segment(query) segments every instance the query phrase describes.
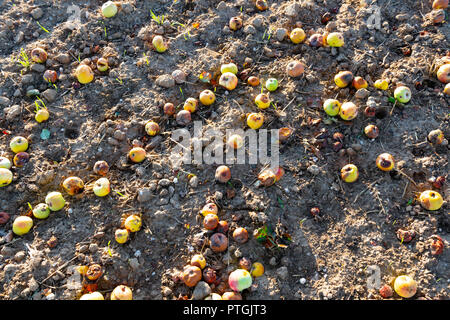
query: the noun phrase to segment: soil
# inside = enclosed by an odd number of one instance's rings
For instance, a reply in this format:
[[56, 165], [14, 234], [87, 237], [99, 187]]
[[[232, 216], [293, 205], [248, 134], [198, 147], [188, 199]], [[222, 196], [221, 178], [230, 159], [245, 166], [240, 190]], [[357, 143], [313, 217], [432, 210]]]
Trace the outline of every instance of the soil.
[[[10, 214], [9, 222], [0, 226], [0, 298], [4, 300], [76, 299], [94, 287], [107, 297], [119, 283], [132, 287], [134, 299], [190, 299], [194, 289], [184, 285], [177, 275], [196, 253], [202, 253], [221, 279], [237, 267], [241, 256], [265, 265], [264, 275], [254, 279], [252, 287], [241, 292], [244, 300], [275, 299], [383, 299], [376, 288], [392, 281], [397, 275], [408, 274], [417, 281], [418, 291], [412, 299], [449, 299], [450, 232], [448, 183], [437, 190], [446, 201], [438, 211], [423, 210], [416, 198], [421, 191], [433, 188], [427, 179], [448, 174], [448, 142], [436, 147], [425, 141], [430, 130], [441, 129], [449, 140], [449, 100], [435, 74], [437, 61], [448, 53], [450, 30], [448, 23], [430, 24], [431, 1], [350, 0], [270, 1], [268, 10], [258, 11], [252, 0], [191, 0], [123, 1], [115, 18], [103, 19], [100, 10], [103, 1], [78, 1], [80, 22], [72, 30], [67, 22], [73, 14], [67, 1], [0, 1], [0, 110], [0, 150], [3, 156], [14, 157], [8, 142], [16, 135], [28, 137], [30, 160], [24, 167], [13, 167], [13, 183], [0, 189], [0, 210]], [[161, 111], [167, 101], [181, 108], [186, 99], [214, 86], [199, 80], [201, 72], [217, 73], [221, 64], [232, 62], [262, 79], [276, 77], [281, 85], [270, 96], [274, 104], [263, 112], [266, 118], [263, 128], [272, 129], [291, 126], [296, 132], [280, 149], [280, 160], [286, 174], [270, 188], [254, 185], [263, 164], [231, 164], [232, 182], [224, 185], [213, 180], [217, 165], [193, 164], [174, 169], [168, 159], [175, 144], [170, 138], [171, 131], [182, 127]], [[209, 107], [202, 106], [191, 116], [208, 128], [246, 128], [242, 115], [258, 111], [252, 99], [262, 90], [239, 80], [238, 87], [230, 92], [217, 85], [215, 103]], [[229, 221], [229, 250], [216, 254], [208, 247], [199, 211], [209, 200], [218, 203], [220, 219]], [[68, 204], [44, 220], [35, 220], [30, 233], [19, 237], [11, 234], [12, 223], [18, 215], [29, 214], [29, 207], [42, 202], [49, 191], [62, 191]], [[69, 196], [60, 185], [70, 175], [81, 177], [87, 186], [100, 177], [91, 170], [98, 159], [108, 161], [112, 193], [100, 199], [87, 189], [81, 195]], [[342, 48], [314, 47], [277, 38], [299, 25], [309, 34], [338, 31], [344, 34], [345, 44]], [[329, 98], [356, 103], [360, 114], [353, 121], [330, 121], [322, 109], [322, 102]], [[79, 86], [72, 73], [79, 63], [93, 61], [102, 56], [108, 58], [110, 69], [102, 74], [96, 70], [94, 82]], [[345, 69], [368, 80], [367, 92], [360, 97], [353, 88], [340, 89], [333, 83], [334, 74]], [[286, 246], [267, 248], [257, 240], [253, 233], [267, 224], [292, 237]], [[125, 215], [140, 214], [144, 225], [126, 244], [118, 244], [113, 238]], [[100, 264], [104, 273], [91, 288], [77, 280], [76, 266]], [[37, 46], [48, 51], [48, 62], [24, 68], [17, 60], [22, 49], [28, 54]], [[34, 119], [36, 97], [26, 94], [36, 88], [51, 114], [49, 120], [38, 124]], [[148, 148], [147, 159], [138, 165], [127, 161], [127, 153], [138, 141]], [[396, 170], [390, 173], [377, 169], [374, 159], [385, 151], [396, 158]], [[402, 83], [412, 90], [412, 100], [404, 105], [391, 102], [394, 88]], [[355, 164], [361, 173], [355, 183], [344, 183], [340, 177], [340, 170], [347, 163]], [[297, 79], [286, 76], [286, 64], [298, 59], [306, 65], [305, 73]], [[155, 79], [180, 68], [187, 74], [185, 83], [177, 84], [167, 77], [162, 88]], [[169, 50], [160, 54], [152, 49], [151, 38], [160, 33], [169, 41]], [[250, 239], [241, 245], [232, 239], [231, 232], [239, 226], [247, 229]], [[158, 121], [162, 132], [156, 137], [148, 137], [143, 128], [148, 120]], [[430, 245], [434, 234], [444, 239], [444, 251], [433, 256]], [[362, 130], [369, 122], [377, 125], [381, 134], [375, 139], [367, 139]], [[56, 70], [59, 78], [54, 87], [42, 79], [45, 69]], [[333, 133], [344, 134], [343, 151], [337, 152], [331, 147]], [[375, 5], [380, 9], [380, 28], [367, 27]], [[244, 28], [232, 32], [227, 23], [233, 16], [242, 16]], [[410, 243], [397, 239], [398, 228], [416, 232]], [[369, 118], [363, 112], [369, 100], [377, 106], [377, 117]], [[388, 91], [377, 90], [372, 83], [382, 78], [391, 81]], [[374, 288], [368, 284], [373, 270], [380, 270], [380, 284]], [[42, 129], [51, 131], [48, 140], [41, 137]], [[322, 17], [327, 11], [332, 19], [322, 24]], [[212, 293], [225, 289], [217, 285], [210, 285]], [[163, 19], [160, 24], [152, 18], [151, 12]], [[313, 207], [321, 209], [319, 215], [310, 214]], [[193, 132], [193, 122], [185, 127]], [[393, 299], [403, 299], [394, 293]]]

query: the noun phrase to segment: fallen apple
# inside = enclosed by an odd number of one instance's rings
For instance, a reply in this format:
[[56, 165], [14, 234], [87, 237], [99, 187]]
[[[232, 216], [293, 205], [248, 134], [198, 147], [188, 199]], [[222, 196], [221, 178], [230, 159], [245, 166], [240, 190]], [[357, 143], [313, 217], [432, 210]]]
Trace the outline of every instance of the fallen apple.
[[184, 104], [183, 109], [190, 112], [191, 113], [195, 112], [197, 108], [198, 104], [198, 103], [197, 99], [190, 97], [191, 98], [187, 98]]
[[343, 88], [347, 87], [348, 85], [352, 83], [353, 79], [354, 78], [352, 73], [349, 71], [340, 71], [335, 75], [334, 80], [335, 83], [338, 87]]
[[235, 241], [240, 244], [246, 243], [248, 240], [248, 232], [245, 228], [241, 227], [239, 227], [235, 229], [232, 235], [234, 240]]
[[48, 194], [47, 195], [45, 199], [45, 203], [47, 204], [49, 209], [52, 211], [58, 211], [62, 209], [65, 205], [65, 200], [62, 194], [59, 192], [53, 191], [55, 192], [51, 192]]
[[148, 135], [153, 136], [157, 135], [160, 131], [160, 128], [158, 124], [154, 121], [150, 121], [145, 124], [145, 130]]
[[208, 214], [218, 214], [218, 208], [216, 204], [212, 202], [205, 204], [204, 206], [200, 212], [203, 216], [206, 216]]
[[298, 77], [303, 74], [305, 69], [305, 65], [302, 62], [298, 61], [292, 61], [288, 63], [286, 67], [286, 73], [291, 77]]
[[129, 231], [126, 229], [117, 229], [115, 232], [115, 240], [120, 244], [126, 243], [128, 241], [129, 235]]
[[411, 97], [411, 91], [408, 87], [404, 86], [400, 86], [396, 88], [394, 92], [394, 97], [398, 102], [403, 103], [407, 103], [410, 101]]
[[104, 197], [110, 193], [110, 183], [108, 179], [104, 177], [103, 178], [99, 178], [94, 184], [92, 189], [93, 189], [94, 194], [99, 197]]
[[176, 110], [174, 105], [171, 103], [166, 103], [163, 107], [163, 111], [165, 115], [171, 116], [174, 115]]
[[238, 68], [236, 64], [232, 63], [227, 63], [229, 64], [225, 64], [221, 65], [221, 70], [220, 68], [221, 74], [228, 73], [226, 72], [232, 73], [236, 75], [237, 75], [238, 71]]
[[219, 85], [223, 86], [224, 87], [228, 90], [232, 90], [236, 88], [238, 81], [238, 79], [236, 75], [230, 72], [226, 72], [222, 74], [219, 79]]
[[431, 144], [436, 146], [437, 145], [441, 145], [445, 138], [444, 134], [441, 129], [437, 129], [430, 131], [428, 135], [427, 136], [427, 141]]
[[256, 8], [261, 11], [264, 11], [268, 9], [268, 4], [266, 0], [256, 0], [255, 5]]
[[271, 91], [275, 91], [278, 87], [278, 83], [277, 79], [273, 78], [268, 78], [265, 84], [267, 90]]
[[9, 169], [12, 167], [11, 161], [7, 158], [2, 156], [0, 156], [0, 168]]
[[203, 227], [207, 230], [214, 230], [217, 226], [219, 222], [219, 219], [217, 215], [215, 214], [207, 214], [204, 218], [203, 223]]
[[437, 73], [437, 77], [440, 82], [445, 83], [445, 84], [450, 83], [450, 64], [448, 63], [443, 65], [438, 69]]
[[131, 232], [136, 232], [140, 230], [142, 226], [142, 220], [140, 216], [135, 214], [128, 216], [125, 221], [124, 225], [127, 230]]
[[200, 93], [199, 99], [202, 104], [208, 106], [214, 103], [215, 101], [215, 94], [210, 90], [205, 90]]
[[295, 44], [297, 44], [302, 43], [305, 39], [306, 38], [306, 34], [302, 28], [296, 28], [292, 30], [289, 35], [290, 40]]
[[202, 272], [200, 268], [196, 266], [190, 265], [184, 267], [182, 275], [182, 279], [186, 286], [191, 287], [193, 287], [201, 280], [202, 276]]
[[443, 204], [443, 199], [441, 195], [437, 191], [431, 190], [425, 190], [420, 194], [419, 199], [421, 205], [424, 209], [428, 210], [433, 211], [437, 210], [441, 208]]
[[3, 187], [8, 185], [12, 182], [13, 176], [12, 172], [8, 169], [4, 168], [0, 168], [0, 187]]
[[75, 71], [75, 75], [78, 81], [82, 84], [86, 84], [92, 82], [94, 78], [94, 74], [92, 70], [88, 65], [84, 64], [80, 64], [76, 69]]
[[45, 203], [40, 203], [34, 207], [32, 211], [33, 216], [38, 219], [44, 219], [48, 218], [49, 214], [50, 214], [50, 210], [47, 204]]
[[234, 134], [230, 136], [227, 141], [228, 146], [229, 146], [234, 149], [239, 149], [243, 147], [244, 145], [244, 139], [241, 135], [237, 134]]
[[226, 250], [228, 246], [228, 241], [227, 236], [222, 233], [214, 233], [210, 238], [209, 244], [212, 251], [216, 252], [222, 252]]
[[394, 159], [392, 155], [388, 153], [383, 153], [379, 155], [376, 160], [376, 164], [379, 169], [383, 171], [391, 171], [394, 167], [395, 163]]
[[158, 53], [162, 53], [166, 51], [168, 49], [168, 45], [166, 41], [162, 36], [158, 35], [153, 38], [152, 43], [153, 46]]
[[78, 177], [72, 176], [64, 180], [62, 185], [65, 191], [70, 195], [74, 195], [82, 193], [84, 189], [84, 184], [82, 180]]
[[309, 45], [312, 47], [320, 47], [324, 46], [326, 42], [326, 38], [322, 35], [317, 33], [312, 35], [311, 35], [309, 39], [308, 40]]
[[99, 292], [97, 291], [93, 291], [95, 292], [87, 293], [82, 295], [79, 300], [105, 300], [103, 295]]
[[190, 123], [191, 121], [191, 112], [190, 112], [186, 110], [182, 110], [178, 112], [176, 116], [176, 120], [177, 124], [182, 125], [186, 125]]
[[243, 22], [241, 18], [239, 17], [232, 17], [229, 22], [229, 26], [231, 30], [235, 31], [243, 27]]
[[396, 278], [394, 282], [394, 289], [396, 293], [400, 296], [404, 298], [410, 298], [416, 294], [417, 290], [417, 284], [415, 280], [410, 277], [406, 275], [401, 275]]
[[108, 1], [104, 3], [101, 8], [102, 15], [107, 18], [110, 18], [116, 15], [118, 11], [117, 5], [112, 1]]
[[95, 173], [102, 176], [106, 176], [109, 171], [109, 166], [107, 162], [103, 160], [102, 160], [95, 162], [93, 169], [94, 173]]
[[228, 166], [222, 165], [216, 169], [215, 176], [216, 181], [220, 182], [221, 183], [227, 183], [231, 178], [231, 172]]
[[375, 81], [374, 86], [376, 88], [382, 90], [387, 90], [389, 86], [389, 84], [387, 80], [379, 79]]
[[231, 289], [237, 292], [240, 292], [252, 286], [252, 279], [251, 275], [247, 270], [243, 269], [238, 269], [232, 272], [231, 272], [228, 278], [228, 283]]
[[192, 257], [190, 262], [192, 266], [195, 266], [201, 269], [204, 269], [206, 266], [206, 261], [203, 255], [199, 254], [197, 254]]
[[260, 81], [258, 77], [254, 76], [250, 76], [247, 80], [247, 83], [252, 86], [258, 86], [260, 83]]
[[27, 150], [28, 148], [28, 140], [25, 138], [21, 136], [15, 136], [10, 142], [10, 147], [13, 152], [16, 153], [22, 152]]
[[445, 87], [444, 88], [443, 93], [447, 95], [450, 95], [450, 83], [447, 83]]
[[132, 300], [133, 296], [131, 288], [127, 286], [123, 285], [118, 285], [112, 292], [110, 298], [112, 300]]
[[247, 124], [250, 128], [255, 130], [260, 128], [263, 125], [264, 121], [264, 115], [259, 113], [249, 113], [247, 117]]
[[41, 108], [36, 112], [35, 116], [35, 120], [39, 123], [43, 122], [49, 119], [49, 113], [47, 109], [48, 108]]
[[358, 113], [358, 107], [352, 102], [345, 102], [341, 105], [340, 109], [339, 114], [342, 119], [346, 121], [352, 120], [352, 119], [356, 118], [356, 117]]
[[433, 9], [445, 9], [447, 8], [449, 4], [449, 0], [434, 0], [432, 6]]
[[56, 82], [58, 78], [57, 72], [53, 70], [46, 70], [43, 75], [43, 80], [51, 84], [56, 83]]
[[19, 168], [24, 166], [25, 164], [29, 162], [30, 156], [27, 152], [20, 152], [14, 155], [13, 161], [14, 165]]
[[270, 105], [270, 99], [268, 95], [263, 93], [261, 93], [256, 96], [255, 100], [254, 100], [258, 108], [263, 109], [265, 109], [269, 107]]
[[40, 48], [34, 48], [31, 52], [31, 58], [33, 62], [40, 63], [45, 63], [47, 59], [48, 56], [46, 51], [44, 49]]
[[346, 164], [341, 170], [341, 176], [342, 180], [348, 183], [350, 183], [354, 182], [358, 179], [359, 173], [358, 168], [353, 164]]
[[254, 264], [253, 262], [250, 272], [253, 277], [259, 277], [263, 275], [264, 273], [264, 266], [259, 262], [255, 262]]
[[13, 233], [19, 236], [21, 236], [28, 233], [31, 229], [33, 225], [33, 219], [27, 216], [18, 216], [14, 221], [12, 227]]
[[146, 150], [140, 147], [134, 147], [129, 151], [128, 156], [131, 161], [135, 163], [139, 163], [145, 160], [146, 158]]
[[342, 47], [345, 43], [343, 34], [339, 32], [332, 32], [327, 35], [326, 40], [327, 44], [331, 47]]
[[379, 133], [379, 130], [377, 126], [372, 124], [368, 124], [364, 129], [364, 132], [366, 136], [370, 139], [374, 139], [378, 137]]
[[368, 86], [368, 85], [367, 81], [363, 78], [359, 76], [358, 76], [354, 78], [352, 82], [353, 87], [358, 90], [363, 88], [367, 88]]
[[324, 102], [323, 107], [323, 108], [327, 115], [331, 116], [335, 116], [339, 114], [341, 106], [341, 104], [338, 100], [334, 99], [328, 99]]
[[109, 67], [107, 59], [106, 59], [102, 57], [98, 59], [96, 64], [97, 68], [100, 72], [104, 72], [108, 70]]
[[227, 291], [222, 294], [222, 300], [243, 300], [241, 295], [237, 292]]

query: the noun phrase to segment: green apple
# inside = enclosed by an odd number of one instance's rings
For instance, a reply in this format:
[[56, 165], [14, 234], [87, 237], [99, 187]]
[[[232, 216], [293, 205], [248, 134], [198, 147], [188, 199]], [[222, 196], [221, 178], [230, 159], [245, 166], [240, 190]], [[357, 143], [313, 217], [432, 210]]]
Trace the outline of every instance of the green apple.
[[47, 204], [49, 209], [52, 211], [58, 211], [62, 209], [65, 205], [65, 200], [60, 192], [51, 192], [46, 196], [45, 201], [46, 205]]
[[335, 99], [328, 99], [324, 102], [323, 107], [324, 111], [330, 116], [335, 116], [339, 114], [340, 109], [341, 105], [339, 101]]
[[10, 169], [12, 166], [11, 162], [8, 158], [1, 156], [0, 159], [0, 168]]
[[161, 53], [165, 52], [168, 48], [167, 42], [166, 42], [162, 36], [158, 35], [154, 37], [152, 41], [153, 46], [157, 52]]
[[100, 197], [103, 197], [109, 194], [110, 192], [110, 183], [108, 179], [106, 178], [99, 178], [95, 183], [93, 187], [93, 190], [94, 194]]
[[43, 203], [41, 203], [39, 204], [33, 208], [32, 212], [34, 217], [40, 219], [45, 219], [49, 216], [50, 212], [50, 210], [47, 204]]
[[342, 33], [337, 32], [333, 32], [329, 34], [328, 35], [326, 39], [327, 43], [330, 47], [341, 47], [344, 45], [345, 41], [344, 42], [344, 37], [342, 34]]
[[15, 153], [26, 151], [28, 148], [28, 140], [25, 138], [21, 136], [15, 136], [10, 142], [10, 146], [11, 150]]
[[273, 78], [268, 78], [265, 84], [267, 90], [271, 91], [275, 91], [278, 87], [278, 83], [277, 79]]
[[117, 5], [112, 1], [108, 1], [103, 4], [101, 9], [102, 11], [103, 16], [107, 18], [110, 18], [116, 15], [118, 10]]
[[411, 97], [411, 91], [408, 87], [404, 86], [400, 86], [396, 88], [394, 92], [394, 97], [398, 102], [403, 103], [407, 103], [410, 101]]
[[230, 72], [236, 75], [238, 72], [238, 68], [236, 64], [232, 63], [227, 63], [229, 64], [223, 64], [221, 67], [221, 72], [222, 74], [228, 72]]
[[13, 176], [12, 172], [8, 169], [4, 168], [0, 168], [0, 187], [3, 187], [9, 185], [12, 181]]
[[27, 216], [19, 216], [14, 220], [12, 228], [13, 228], [13, 233], [20, 236], [25, 234], [29, 232], [33, 225], [33, 219]]

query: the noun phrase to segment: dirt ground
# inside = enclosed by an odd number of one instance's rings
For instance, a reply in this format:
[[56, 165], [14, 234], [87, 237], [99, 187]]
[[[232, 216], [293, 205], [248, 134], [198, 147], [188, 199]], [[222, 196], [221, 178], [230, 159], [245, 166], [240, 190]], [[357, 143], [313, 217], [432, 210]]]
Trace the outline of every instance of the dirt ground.
[[[259, 12], [252, 0], [192, 0], [120, 1], [121, 7], [115, 18], [103, 18], [100, 11], [103, 1], [78, 1], [79, 21], [73, 29], [67, 23], [78, 11], [70, 11], [71, 2], [54, 0], [0, 1], [0, 154], [13, 158], [8, 142], [17, 134], [28, 138], [30, 160], [23, 168], [13, 167], [14, 182], [0, 189], [0, 210], [10, 214], [9, 222], [0, 226], [0, 300], [77, 299], [90, 288], [78, 280], [75, 267], [98, 263], [104, 272], [95, 285], [107, 297], [119, 283], [132, 287], [134, 299], [190, 299], [194, 290], [180, 281], [177, 275], [196, 253], [202, 253], [223, 281], [243, 257], [265, 265], [264, 275], [254, 279], [252, 287], [241, 292], [244, 300], [384, 299], [368, 283], [374, 266], [380, 273], [380, 285], [391, 284], [396, 275], [407, 274], [416, 280], [419, 289], [413, 299], [449, 299], [450, 227], [448, 182], [439, 189], [445, 204], [437, 211], [423, 210], [416, 198], [421, 191], [433, 188], [427, 180], [448, 174], [448, 144], [434, 146], [425, 141], [430, 130], [441, 129], [449, 140], [449, 96], [443, 93], [444, 85], [435, 78], [437, 61], [449, 53], [449, 23], [430, 24], [431, 1], [352, 0], [268, 1], [269, 9]], [[264, 110], [266, 130], [290, 126], [296, 133], [280, 150], [280, 160], [286, 174], [274, 185], [265, 188], [254, 184], [263, 165], [231, 164], [232, 184], [219, 184], [213, 179], [217, 165], [192, 164], [175, 171], [168, 160], [175, 143], [169, 139], [171, 131], [181, 127], [161, 111], [166, 101], [178, 106], [212, 86], [199, 80], [201, 72], [217, 72], [222, 64], [231, 62], [264, 80], [272, 76], [280, 81], [279, 89], [269, 94], [275, 106]], [[240, 80], [236, 90], [216, 89], [216, 102], [210, 107], [200, 106], [191, 119], [220, 130], [246, 127], [241, 115], [257, 111], [253, 100], [262, 87], [252, 87]], [[208, 247], [199, 210], [210, 200], [218, 203], [220, 219], [230, 223], [228, 251], [216, 254]], [[68, 204], [44, 220], [35, 220], [31, 232], [20, 237], [11, 233], [13, 220], [44, 200], [48, 192], [61, 190]], [[65, 177], [73, 175], [82, 178], [86, 185], [99, 178], [92, 171], [95, 161], [107, 160], [112, 192], [102, 199], [88, 190], [71, 197], [60, 186]], [[300, 24], [307, 34], [340, 31], [346, 42], [342, 48], [312, 47], [305, 43], [293, 44], [285, 34]], [[356, 103], [360, 112], [353, 121], [330, 121], [322, 109], [322, 102], [329, 98]], [[111, 69], [101, 74], [96, 69], [94, 82], [80, 86], [72, 74], [82, 60], [107, 57]], [[292, 237], [287, 247], [265, 248], [253, 234], [265, 225], [277, 226]], [[114, 241], [114, 231], [120, 227], [123, 215], [141, 214], [144, 226], [124, 245]], [[334, 75], [344, 69], [366, 79], [369, 85], [360, 97], [353, 88], [340, 89], [333, 82]], [[24, 68], [17, 60], [22, 49], [29, 54], [36, 46], [48, 51], [48, 62]], [[36, 89], [50, 112], [50, 120], [38, 124], [34, 119], [35, 100], [31, 90]], [[130, 164], [126, 155], [137, 139], [147, 147], [147, 159], [141, 164]], [[396, 158], [396, 172], [383, 172], [375, 166], [375, 158], [386, 151]], [[412, 90], [412, 101], [404, 105], [392, 103], [393, 90], [401, 82]], [[339, 171], [346, 163], [355, 163], [361, 173], [356, 183], [343, 183]], [[306, 65], [305, 73], [297, 79], [286, 76], [286, 64], [295, 58]], [[158, 33], [169, 40], [169, 49], [163, 53], [152, 51], [151, 38]], [[250, 238], [244, 245], [233, 241], [231, 233], [237, 226], [247, 228]], [[162, 134], [152, 138], [145, 133], [144, 124], [151, 119], [159, 122]], [[432, 255], [430, 245], [434, 234], [442, 238], [446, 246], [440, 255]], [[367, 139], [362, 130], [370, 123], [378, 125], [380, 133], [377, 139]], [[231, 17], [242, 16], [244, 27], [233, 33], [227, 25]], [[337, 132], [344, 134], [343, 152], [334, 151], [332, 135]], [[397, 229], [413, 230], [416, 236], [409, 242], [398, 240]], [[47, 68], [59, 73], [54, 87], [41, 77]], [[179, 84], [170, 79], [174, 69], [186, 72], [186, 82]], [[389, 90], [383, 91], [373, 87], [375, 79], [389, 79]], [[363, 111], [370, 103], [378, 108], [376, 117], [368, 118]], [[380, 8], [380, 22], [374, 29], [369, 22], [376, 8]], [[227, 290], [219, 282], [210, 286], [212, 293]], [[318, 206], [320, 214], [314, 217], [309, 210]], [[41, 137], [43, 128], [49, 130], [50, 138]], [[165, 19], [159, 25], [150, 13]], [[329, 21], [321, 21], [328, 11]], [[160, 81], [163, 74], [171, 81]], [[185, 127], [193, 132], [193, 123]], [[403, 299], [394, 293], [392, 299]]]

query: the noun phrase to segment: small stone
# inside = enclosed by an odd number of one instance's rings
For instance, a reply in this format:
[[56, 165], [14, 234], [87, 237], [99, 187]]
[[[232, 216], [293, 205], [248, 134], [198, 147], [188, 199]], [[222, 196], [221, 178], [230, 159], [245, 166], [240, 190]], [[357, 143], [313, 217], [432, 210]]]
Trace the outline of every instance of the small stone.
[[357, 90], [354, 96], [355, 98], [359, 99], [363, 99], [367, 97], [370, 93], [367, 89], [363, 88], [358, 90]]
[[157, 85], [166, 88], [170, 88], [174, 86], [175, 86], [175, 82], [174, 78], [170, 75], [165, 74], [158, 77], [155, 82], [156, 84]]
[[31, 13], [32, 17], [36, 20], [40, 19], [43, 15], [44, 13], [42, 9], [40, 8], [36, 8], [31, 11]]
[[300, 278], [300, 284], [304, 285], [304, 283], [305, 285], [307, 280], [304, 278]]
[[143, 203], [149, 201], [151, 198], [151, 194], [152, 196], [151, 190], [148, 188], [143, 188], [145, 189], [140, 189], [138, 192], [138, 198], [137, 196], [138, 202]]
[[66, 64], [70, 63], [70, 59], [71, 60], [69, 55], [67, 54], [62, 53], [60, 54], [59, 55], [55, 57], [56, 61], [57, 61], [62, 64]]
[[21, 81], [23, 85], [27, 85], [33, 82], [33, 75], [31, 74], [26, 74], [22, 77], [22, 81]]
[[300, 8], [299, 4], [295, 3], [286, 7], [285, 14], [290, 17], [294, 17], [297, 16], [298, 13]]
[[362, 150], [362, 146], [360, 144], [354, 143], [356, 144], [352, 144], [351, 147], [353, 149], [357, 152], [360, 152]]
[[14, 257], [14, 260], [19, 263], [24, 259], [26, 255], [24, 251], [20, 251], [16, 253]]
[[405, 13], [400, 14], [396, 15], [396, 20], [400, 21], [404, 21], [409, 19], [409, 15]]
[[277, 269], [277, 275], [283, 280], [287, 279], [288, 277], [288, 268], [284, 266]]
[[3, 106], [8, 106], [10, 102], [10, 99], [6, 97], [2, 96], [0, 96], [0, 105]]
[[198, 185], [198, 178], [197, 176], [193, 176], [189, 181], [189, 185], [193, 188], [196, 188]]
[[43, 92], [42, 92], [41, 96], [46, 100], [49, 102], [53, 102], [55, 100], [57, 93], [57, 91], [53, 89], [48, 89]]
[[81, 253], [84, 253], [88, 251], [89, 249], [90, 248], [86, 245], [82, 245], [82, 247], [81, 245], [78, 251]]
[[186, 78], [186, 75], [184, 71], [182, 70], [176, 70], [172, 72], [172, 76], [177, 84], [181, 84], [185, 82]]
[[228, 7], [226, 2], [222, 1], [218, 4], [217, 8], [219, 12], [220, 11], [223, 11], [227, 9], [227, 7]]
[[14, 40], [15, 43], [18, 44], [22, 42], [24, 38], [24, 33], [21, 31], [19, 31], [15, 37]]
[[255, 27], [251, 25], [247, 25], [244, 29], [244, 33], [249, 34], [255, 34], [256, 32], [256, 31]]
[[89, 245], [89, 251], [92, 253], [96, 253], [98, 250], [98, 245], [94, 243], [93, 243]]
[[272, 266], [278, 265], [277, 264], [277, 262], [275, 257], [273, 257], [269, 260], [269, 264]]
[[282, 41], [283, 41], [287, 34], [287, 30], [284, 28], [278, 28], [275, 33], [276, 39], [281, 42]]
[[172, 290], [168, 287], [163, 287], [162, 290], [162, 295], [166, 297], [172, 294]]
[[140, 265], [140, 263], [139, 263], [137, 258], [131, 258], [129, 261], [130, 267], [135, 271], [139, 269]]
[[263, 18], [261, 16], [257, 16], [253, 19], [252, 24], [255, 28], [260, 28], [262, 26], [263, 22]]
[[46, 69], [45, 65], [37, 63], [35, 63], [31, 65], [31, 70], [38, 73], [43, 73], [45, 70]]
[[9, 108], [5, 108], [4, 110], [6, 118], [9, 121], [11, 121], [20, 116], [21, 112], [21, 107], [18, 105], [14, 105]]
[[201, 281], [199, 281], [195, 287], [195, 288], [192, 295], [192, 299], [195, 300], [201, 300], [203, 299], [211, 293], [211, 289], [207, 282]]
[[170, 185], [171, 181], [168, 179], [162, 179], [158, 181], [158, 185], [162, 187], [166, 187]]
[[314, 175], [316, 175], [320, 173], [320, 168], [316, 165], [312, 165], [308, 167], [307, 170], [309, 172]]
[[116, 130], [113, 135], [116, 140], [122, 141], [126, 139], [126, 135], [123, 131], [119, 130]]

